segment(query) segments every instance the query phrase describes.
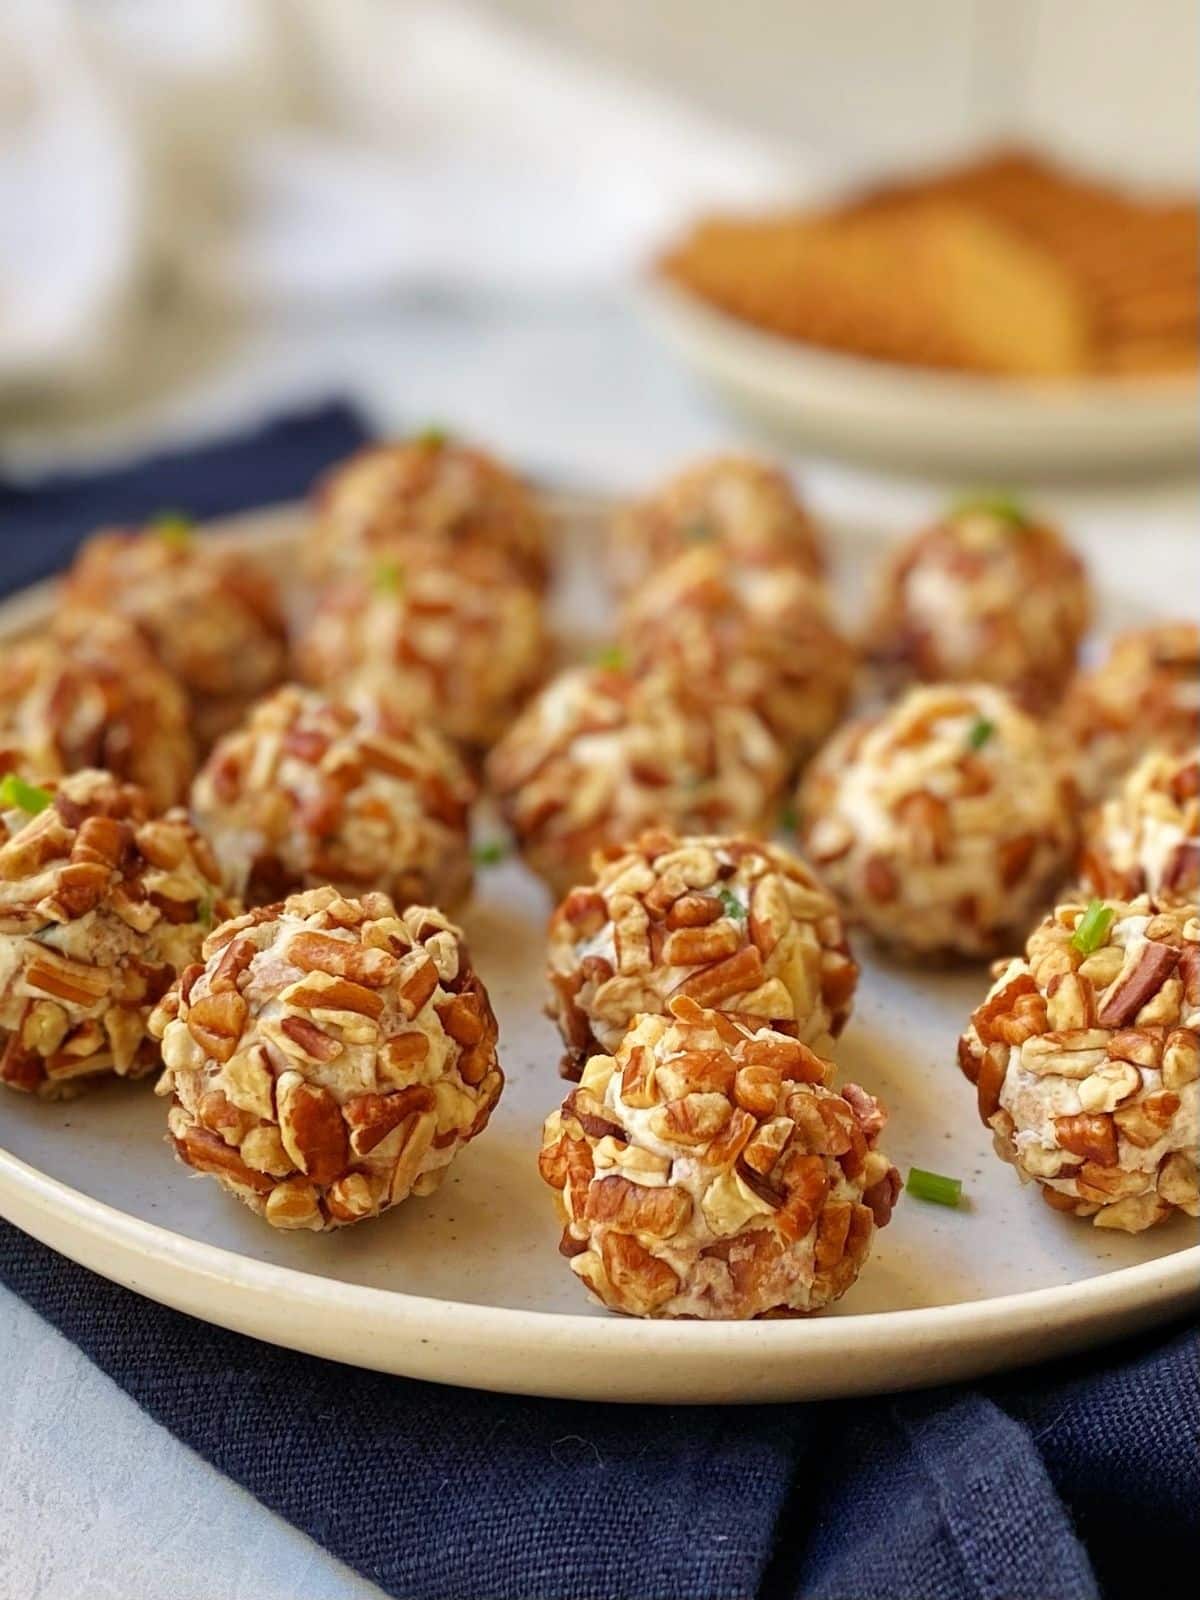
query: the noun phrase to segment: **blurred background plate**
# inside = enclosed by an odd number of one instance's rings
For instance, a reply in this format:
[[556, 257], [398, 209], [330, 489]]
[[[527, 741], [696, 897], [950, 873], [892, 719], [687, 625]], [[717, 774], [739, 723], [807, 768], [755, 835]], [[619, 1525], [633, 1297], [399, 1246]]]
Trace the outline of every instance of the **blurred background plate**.
[[1087, 471], [1105, 474], [1194, 462], [1200, 419], [1200, 391], [1194, 376], [1031, 383], [926, 371], [834, 353], [753, 328], [664, 279], [644, 282], [639, 300], [651, 324], [688, 369], [732, 406], [792, 445], [916, 472], [934, 470], [1008, 478]]

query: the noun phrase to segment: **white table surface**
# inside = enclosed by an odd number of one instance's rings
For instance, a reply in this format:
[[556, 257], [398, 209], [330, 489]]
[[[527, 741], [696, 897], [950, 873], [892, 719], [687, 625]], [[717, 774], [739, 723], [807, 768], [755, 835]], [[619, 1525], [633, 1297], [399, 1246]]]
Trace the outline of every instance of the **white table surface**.
[[[6, 414], [0, 400], [0, 454], [19, 464], [117, 454], [255, 416], [275, 405], [336, 390], [355, 397], [381, 428], [444, 422], [563, 482], [619, 489], [645, 482], [686, 455], [729, 442], [752, 442], [665, 360], [625, 304], [617, 299], [534, 308], [415, 306], [377, 310], [322, 324], [264, 326], [225, 342], [199, 328], [158, 343], [161, 371], [150, 371], [151, 396], [131, 386], [118, 402], [105, 397], [103, 430], [86, 404], [48, 409], [33, 429], [29, 410]], [[0, 1288], [0, 1597], [4, 1600], [363, 1600], [381, 1594], [214, 1471], [144, 1415], [122, 1392], [17, 1299]], [[1147, 609], [1196, 610], [1200, 600], [1199, 495], [1194, 481], [1176, 479], [1089, 489], [1059, 484], [1038, 491], [1035, 499], [1068, 528], [1092, 564], [1102, 590], [1119, 588]], [[820, 514], [902, 532], [939, 504], [947, 485], [894, 481], [829, 463], [799, 462], [809, 497]], [[196, 350], [216, 348], [221, 358], [182, 385], [167, 382]]]

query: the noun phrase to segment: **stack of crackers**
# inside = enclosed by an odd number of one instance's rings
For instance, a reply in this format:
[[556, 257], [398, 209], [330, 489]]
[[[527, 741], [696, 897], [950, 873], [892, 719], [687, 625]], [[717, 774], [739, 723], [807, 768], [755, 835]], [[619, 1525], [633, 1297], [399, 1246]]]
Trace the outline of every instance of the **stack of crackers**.
[[666, 276], [723, 310], [768, 331], [841, 351], [902, 364], [1012, 377], [1171, 374], [1200, 365], [1200, 209], [1193, 199], [1147, 200], [1061, 170], [1030, 154], [1005, 151], [938, 174], [880, 187], [830, 211], [702, 220], [658, 265]]

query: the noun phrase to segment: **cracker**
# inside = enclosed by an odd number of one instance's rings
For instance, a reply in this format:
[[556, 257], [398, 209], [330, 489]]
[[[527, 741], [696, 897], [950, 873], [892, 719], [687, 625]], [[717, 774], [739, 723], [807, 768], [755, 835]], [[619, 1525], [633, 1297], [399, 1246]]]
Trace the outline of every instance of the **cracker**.
[[1091, 373], [1169, 372], [1194, 367], [1200, 355], [1200, 210], [1192, 199], [1150, 200], [1066, 171], [1024, 151], [1008, 149], [948, 170], [878, 186], [833, 211], [705, 220], [660, 263], [662, 271], [736, 317], [804, 342], [893, 362], [1015, 376], [1061, 377]]

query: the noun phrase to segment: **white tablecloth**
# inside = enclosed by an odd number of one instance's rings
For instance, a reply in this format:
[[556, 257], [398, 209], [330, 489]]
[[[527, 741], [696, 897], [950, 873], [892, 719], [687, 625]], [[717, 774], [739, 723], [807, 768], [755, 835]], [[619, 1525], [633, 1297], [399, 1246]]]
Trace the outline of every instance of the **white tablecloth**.
[[[648, 480], [686, 454], [738, 438], [738, 431], [669, 364], [616, 297], [529, 308], [377, 310], [329, 323], [264, 326], [167, 404], [129, 409], [101, 432], [74, 429], [70, 443], [87, 456], [136, 447], [164, 430], [178, 437], [250, 416], [269, 406], [336, 388], [356, 396], [382, 427], [440, 420], [564, 481], [619, 488]], [[5, 1600], [357, 1600], [380, 1592], [342, 1567], [218, 1475], [145, 1417], [117, 1388], [16, 1300], [0, 1290], [0, 1595]], [[1105, 588], [1146, 609], [1196, 607], [1200, 581], [1196, 486], [1180, 482], [1054, 491], [1036, 497], [1076, 536]], [[891, 482], [842, 467], [805, 463], [805, 483], [819, 511], [901, 532], [934, 507], [943, 491], [936, 484]], [[62, 459], [63, 434], [17, 432], [0, 424], [0, 448], [20, 460]]]

